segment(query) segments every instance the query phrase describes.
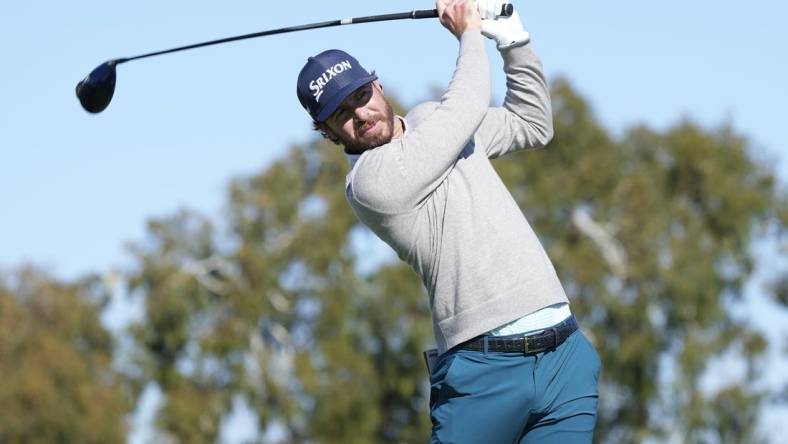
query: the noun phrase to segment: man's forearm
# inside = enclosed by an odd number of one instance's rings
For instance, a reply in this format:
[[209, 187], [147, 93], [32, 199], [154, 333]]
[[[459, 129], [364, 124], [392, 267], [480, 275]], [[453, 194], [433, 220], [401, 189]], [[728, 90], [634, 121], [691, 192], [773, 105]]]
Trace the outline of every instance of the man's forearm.
[[477, 145], [484, 148], [489, 158], [496, 158], [505, 154], [522, 149], [544, 147], [553, 137], [552, 114], [549, 92], [540, 62], [529, 44], [503, 49], [501, 53], [504, 60], [504, 68], [507, 78], [507, 91], [503, 106], [489, 109], [475, 136]]
[[356, 196], [359, 202], [377, 209], [400, 209], [411, 208], [434, 190], [449, 171], [483, 119], [489, 105], [490, 93], [489, 62], [487, 58], [482, 37], [479, 33], [467, 32], [462, 35], [457, 65], [451, 82], [439, 105], [423, 112], [418, 107], [407, 117], [413, 125], [402, 139], [394, 141], [383, 149], [370, 151], [364, 161], [370, 164], [366, 171], [375, 171], [374, 176], [367, 177], [362, 173], [358, 173], [355, 180], [358, 184]]
[[542, 145], [546, 144], [552, 136], [553, 128], [550, 95], [541, 62], [529, 44], [500, 51], [504, 61], [504, 68], [507, 78], [507, 91], [503, 106], [508, 110], [524, 120], [534, 132], [535, 139], [539, 139]]

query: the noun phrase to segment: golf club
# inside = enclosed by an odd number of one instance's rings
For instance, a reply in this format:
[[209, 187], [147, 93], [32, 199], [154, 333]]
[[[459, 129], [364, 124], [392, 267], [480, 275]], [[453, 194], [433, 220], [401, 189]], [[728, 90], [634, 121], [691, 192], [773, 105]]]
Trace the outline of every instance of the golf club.
[[[160, 55], [235, 41], [291, 32], [353, 24], [407, 19], [421, 19], [438, 17], [437, 9], [431, 10], [415, 10], [408, 12], [343, 19], [329, 21], [282, 28], [235, 36], [138, 55], [133, 57], [112, 59], [105, 62], [97, 67], [76, 86], [76, 94], [83, 108], [89, 113], [99, 113], [106, 109], [113, 97], [116, 83], [116, 66], [130, 61]], [[504, 3], [500, 16], [510, 16], [513, 12], [513, 5]]]

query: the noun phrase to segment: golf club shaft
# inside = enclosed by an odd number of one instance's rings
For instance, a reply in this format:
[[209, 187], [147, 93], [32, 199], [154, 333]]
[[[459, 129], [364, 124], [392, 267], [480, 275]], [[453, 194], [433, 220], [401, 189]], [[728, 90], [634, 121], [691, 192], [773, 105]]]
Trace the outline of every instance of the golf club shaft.
[[124, 63], [133, 60], [176, 52], [235, 41], [265, 36], [306, 30], [330, 27], [353, 24], [395, 20], [410, 19], [416, 19], [435, 18], [439, 16], [436, 9], [431, 10], [415, 10], [408, 12], [378, 15], [328, 21], [276, 29], [230, 37], [184, 46], [149, 53], [127, 58], [122, 58], [113, 60], [114, 64]]

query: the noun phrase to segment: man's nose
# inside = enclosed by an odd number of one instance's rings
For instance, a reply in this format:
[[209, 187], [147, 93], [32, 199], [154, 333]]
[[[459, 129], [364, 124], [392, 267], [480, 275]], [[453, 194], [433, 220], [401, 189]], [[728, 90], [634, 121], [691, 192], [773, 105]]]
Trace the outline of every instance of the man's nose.
[[364, 121], [368, 120], [370, 116], [370, 112], [366, 107], [362, 106], [354, 108], [354, 116], [357, 120]]

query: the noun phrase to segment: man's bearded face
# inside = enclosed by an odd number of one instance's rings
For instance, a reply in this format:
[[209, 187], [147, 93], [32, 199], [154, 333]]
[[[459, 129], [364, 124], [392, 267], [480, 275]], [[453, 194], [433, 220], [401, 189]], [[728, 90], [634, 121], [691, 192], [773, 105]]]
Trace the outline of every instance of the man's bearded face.
[[349, 95], [331, 116], [326, 120], [325, 125], [330, 132], [345, 146], [345, 151], [349, 153], [359, 153], [389, 143], [392, 139], [394, 132], [394, 116], [393, 109], [387, 101], [378, 82], [374, 81], [359, 88]]

